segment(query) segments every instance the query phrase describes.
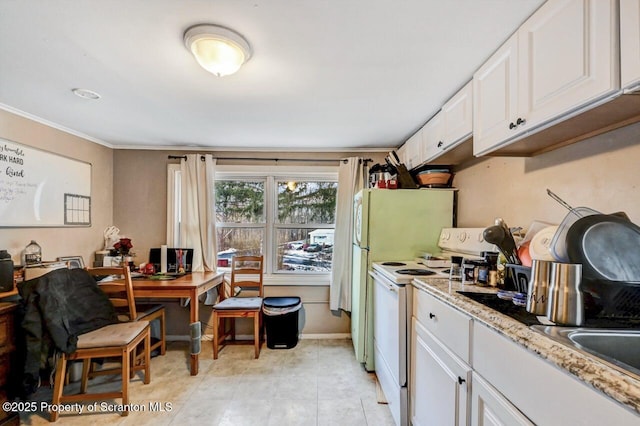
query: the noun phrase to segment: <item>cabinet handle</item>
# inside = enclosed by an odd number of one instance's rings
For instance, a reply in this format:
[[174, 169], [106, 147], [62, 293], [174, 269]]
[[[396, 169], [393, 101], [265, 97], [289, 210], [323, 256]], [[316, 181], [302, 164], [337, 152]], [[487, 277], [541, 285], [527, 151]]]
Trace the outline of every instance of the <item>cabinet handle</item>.
[[466, 382], [466, 380], [459, 376], [458, 378], [458, 382], [460, 386], [461, 385]]
[[439, 141], [437, 145], [438, 148], [442, 147], [443, 143], [443, 141]]
[[432, 319], [436, 317], [436, 315], [430, 312], [429, 314], [429, 318]]
[[516, 125], [521, 125], [526, 123], [526, 120], [521, 118], [518, 118], [516, 122]]
[[512, 121], [509, 125], [509, 129], [513, 129], [517, 127], [516, 124], [515, 125]]

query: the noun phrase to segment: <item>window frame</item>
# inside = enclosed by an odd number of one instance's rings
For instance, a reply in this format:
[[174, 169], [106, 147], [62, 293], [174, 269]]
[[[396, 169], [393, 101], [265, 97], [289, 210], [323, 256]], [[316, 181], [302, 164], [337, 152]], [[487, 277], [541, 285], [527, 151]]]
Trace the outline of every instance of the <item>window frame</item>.
[[[223, 223], [222, 226], [233, 227], [263, 228], [265, 233], [263, 251], [265, 258], [265, 283], [284, 285], [292, 284], [301, 285], [300, 277], [308, 277], [303, 282], [307, 285], [329, 285], [331, 272], [291, 271], [277, 270], [277, 246], [276, 235], [278, 229], [295, 228], [335, 229], [335, 224], [321, 224], [313, 223], [305, 224], [283, 223], [277, 222], [277, 182], [284, 181], [301, 181], [338, 182], [338, 166], [248, 166], [216, 165], [215, 180], [265, 180], [265, 188], [264, 212], [265, 224], [258, 223], [254, 224]], [[175, 244], [179, 235], [179, 227], [176, 219], [180, 209], [178, 204], [180, 187], [176, 183], [176, 177], [180, 169], [180, 164], [169, 164], [168, 169], [167, 226], [167, 241]]]

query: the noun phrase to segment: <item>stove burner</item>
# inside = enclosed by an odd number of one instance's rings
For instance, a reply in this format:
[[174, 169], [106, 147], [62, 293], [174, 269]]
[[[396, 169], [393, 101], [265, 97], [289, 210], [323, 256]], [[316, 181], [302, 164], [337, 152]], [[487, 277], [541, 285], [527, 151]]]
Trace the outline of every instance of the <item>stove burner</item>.
[[383, 262], [382, 265], [387, 266], [406, 266], [406, 263], [398, 262]]
[[408, 275], [423, 275], [421, 276], [433, 275], [436, 273], [434, 272], [429, 270], [423, 269], [403, 269], [395, 271], [397, 274]]

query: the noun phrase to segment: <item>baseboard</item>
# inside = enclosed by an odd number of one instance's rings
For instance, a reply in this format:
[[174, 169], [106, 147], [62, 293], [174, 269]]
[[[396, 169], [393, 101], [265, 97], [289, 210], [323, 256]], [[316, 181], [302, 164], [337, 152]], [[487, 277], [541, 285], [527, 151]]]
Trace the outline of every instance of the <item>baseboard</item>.
[[319, 340], [328, 339], [351, 339], [351, 333], [311, 333], [309, 334], [301, 334], [299, 339], [315, 339]]
[[[184, 341], [189, 342], [192, 340], [191, 339], [190, 335], [166, 335], [165, 337], [166, 341]], [[205, 336], [203, 335], [201, 340], [205, 340]]]
[[[308, 334], [301, 334], [299, 338], [308, 340], [313, 339], [317, 340], [340, 339], [351, 339], [351, 335], [348, 333], [312, 333]], [[166, 335], [166, 341], [186, 341], [190, 343], [191, 339], [189, 335]], [[237, 335], [235, 340], [253, 340], [253, 335]], [[200, 337], [202, 341], [213, 341], [213, 336], [209, 334], [204, 334]]]

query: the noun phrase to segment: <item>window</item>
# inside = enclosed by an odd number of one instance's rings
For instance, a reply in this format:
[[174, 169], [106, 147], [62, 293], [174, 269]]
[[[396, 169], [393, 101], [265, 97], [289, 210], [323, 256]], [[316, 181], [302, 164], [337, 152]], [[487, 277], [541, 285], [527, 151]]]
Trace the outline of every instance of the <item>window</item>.
[[[265, 256], [266, 274], [327, 274], [331, 271], [335, 221], [337, 189], [337, 167], [297, 168], [279, 166], [274, 170], [265, 172], [264, 168], [229, 166], [217, 166], [216, 171], [216, 233], [218, 252], [218, 266], [226, 267], [233, 255], [254, 255], [261, 254]], [[179, 230], [179, 207], [179, 186], [175, 182], [180, 176], [170, 169], [170, 179], [175, 183], [170, 183], [169, 210], [176, 219], [168, 227], [169, 240], [177, 241]]]
[[266, 179], [240, 179], [234, 180], [216, 179], [216, 235], [218, 251], [218, 266], [228, 266], [228, 260], [234, 255], [259, 255], [263, 253], [263, 244], [265, 240], [266, 230], [265, 199], [265, 191]]
[[277, 213], [273, 223], [276, 247], [276, 259], [275, 272], [289, 271], [331, 272], [333, 244], [337, 187], [337, 182], [313, 180], [276, 180], [275, 185]]

